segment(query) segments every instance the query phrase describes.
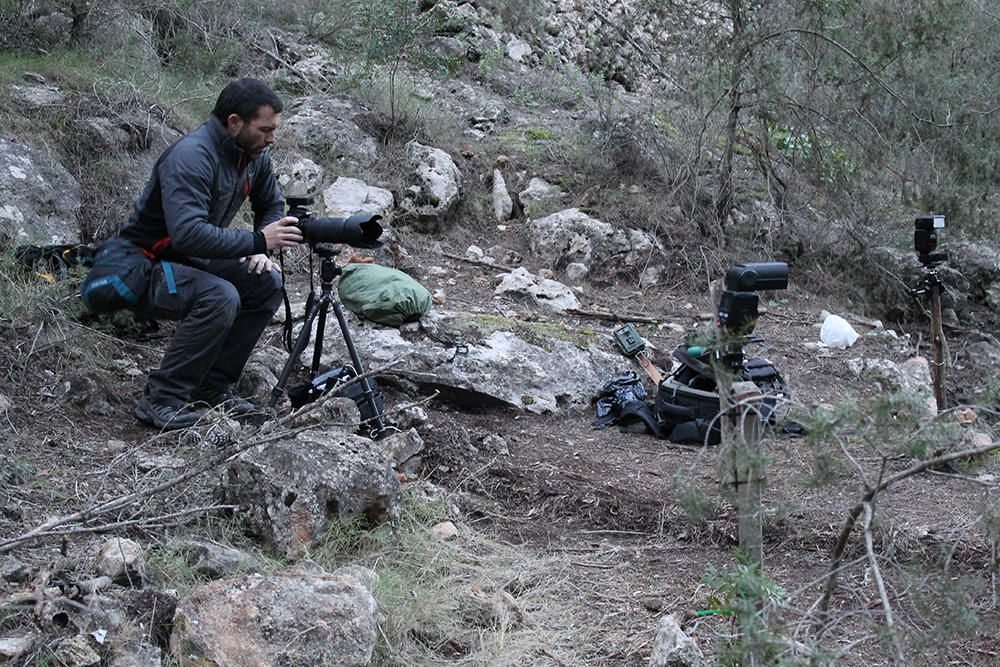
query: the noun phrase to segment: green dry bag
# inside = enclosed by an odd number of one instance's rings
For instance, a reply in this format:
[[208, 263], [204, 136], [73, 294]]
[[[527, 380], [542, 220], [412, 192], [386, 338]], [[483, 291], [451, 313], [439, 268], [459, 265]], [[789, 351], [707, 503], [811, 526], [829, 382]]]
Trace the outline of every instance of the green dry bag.
[[404, 272], [376, 264], [352, 263], [343, 268], [338, 287], [339, 298], [345, 307], [359, 316], [377, 323], [395, 327], [418, 320], [430, 310], [432, 301], [429, 291]]

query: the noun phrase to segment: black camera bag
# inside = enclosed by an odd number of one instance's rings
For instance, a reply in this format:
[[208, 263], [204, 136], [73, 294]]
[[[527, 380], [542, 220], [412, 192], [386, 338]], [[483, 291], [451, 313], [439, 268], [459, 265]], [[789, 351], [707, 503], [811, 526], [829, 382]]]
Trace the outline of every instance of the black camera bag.
[[81, 297], [88, 310], [92, 313], [105, 313], [134, 306], [146, 291], [149, 284], [154, 263], [141, 248], [120, 237], [112, 237], [99, 245], [94, 255], [93, 264], [81, 287]]
[[[697, 444], [719, 444], [721, 440], [720, 409], [719, 395], [714, 377], [687, 364], [682, 364], [680, 368], [660, 383], [655, 400], [655, 415], [659, 424], [659, 435], [674, 442]], [[774, 425], [778, 419], [775, 410], [781, 400], [788, 396], [788, 388], [777, 369], [768, 360], [757, 358], [746, 360], [738, 373], [740, 380], [753, 382], [759, 387], [764, 398], [760, 411], [760, 417], [763, 425]]]
[[358, 376], [352, 365], [345, 366], [319, 374], [308, 383], [289, 389], [288, 396], [292, 407], [296, 409], [319, 398], [325, 394], [332, 391], [333, 395], [348, 398], [354, 401], [358, 408], [363, 422], [374, 418], [384, 411], [384, 401], [377, 384], [374, 378], [368, 378], [368, 384], [372, 390], [377, 411], [373, 407], [365, 394], [363, 385], [360, 381], [341, 386]]

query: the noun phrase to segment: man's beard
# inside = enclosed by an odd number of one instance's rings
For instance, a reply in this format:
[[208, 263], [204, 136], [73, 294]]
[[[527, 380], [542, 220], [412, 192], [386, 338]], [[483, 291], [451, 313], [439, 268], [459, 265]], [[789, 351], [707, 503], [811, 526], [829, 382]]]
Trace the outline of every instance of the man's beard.
[[254, 144], [250, 136], [249, 126], [244, 126], [240, 130], [235, 138], [235, 142], [240, 149], [254, 157], [263, 153], [267, 148], [266, 144]]

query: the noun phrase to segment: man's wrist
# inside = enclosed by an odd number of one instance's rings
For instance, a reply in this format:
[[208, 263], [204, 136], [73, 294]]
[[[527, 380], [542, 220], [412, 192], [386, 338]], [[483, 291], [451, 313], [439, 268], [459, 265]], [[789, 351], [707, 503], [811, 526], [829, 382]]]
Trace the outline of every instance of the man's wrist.
[[253, 231], [254, 240], [253, 249], [251, 254], [264, 254], [267, 250], [267, 243], [265, 235], [262, 231]]

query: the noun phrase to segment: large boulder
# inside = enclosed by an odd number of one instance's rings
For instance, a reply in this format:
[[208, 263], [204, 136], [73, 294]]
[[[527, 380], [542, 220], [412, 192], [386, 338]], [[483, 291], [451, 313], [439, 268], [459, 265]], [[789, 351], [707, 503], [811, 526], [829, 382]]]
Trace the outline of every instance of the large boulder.
[[[942, 284], [942, 306], [945, 311], [945, 325], [953, 324], [956, 317], [965, 325], [987, 326], [997, 322], [997, 314], [1000, 310], [1000, 252], [988, 245], [957, 241], [944, 247], [948, 257], [947, 261], [935, 267], [935, 272]], [[918, 262], [916, 252], [886, 247], [872, 249], [873, 260], [883, 270], [874, 274], [875, 278], [867, 283], [873, 302], [880, 304], [882, 311], [878, 314], [889, 320], [925, 320], [930, 299], [925, 295], [918, 301], [909, 290], [923, 286], [929, 270]]]
[[279, 185], [286, 196], [294, 196], [313, 195], [320, 190], [325, 180], [326, 174], [325, 170], [311, 159], [293, 151], [280, 151], [273, 164], [276, 176]]
[[[628, 361], [606, 350], [609, 345], [606, 339], [572, 332], [558, 326], [464, 313], [445, 316], [433, 310], [421, 323], [421, 328], [406, 325], [402, 329], [386, 328], [367, 323], [352, 324], [354, 342], [368, 369], [392, 366], [394, 372], [427, 388], [440, 390], [444, 398], [472, 408], [492, 404], [538, 413], [562, 413], [587, 409], [596, 390], [609, 378], [620, 374]], [[329, 336], [325, 341], [323, 367], [337, 367], [348, 357], [341, 337]]]
[[594, 218], [577, 209], [569, 209], [538, 219], [529, 221], [526, 227], [530, 247], [539, 260], [555, 271], [565, 271], [570, 263], [581, 264], [587, 268], [587, 273], [592, 279], [626, 271], [639, 276], [654, 269], [662, 264], [664, 251], [659, 241], [652, 235], [639, 230], [616, 228], [610, 224]]
[[323, 539], [333, 523], [359, 518], [369, 523], [385, 521], [399, 515], [400, 485], [388, 454], [371, 440], [340, 431], [316, 429], [300, 432], [296, 436], [248, 451], [230, 464], [222, 490], [227, 501], [240, 505], [249, 530], [260, 538], [272, 552], [290, 558], [300, 557]]
[[79, 183], [63, 166], [42, 150], [23, 144], [0, 138], [0, 247], [30, 244], [41, 245], [75, 243], [80, 241], [80, 230], [75, 218], [81, 203], [81, 193]]
[[524, 296], [530, 299], [534, 304], [553, 311], [560, 312], [571, 309], [578, 309], [582, 306], [571, 288], [557, 281], [536, 276], [522, 267], [517, 267], [513, 271], [500, 275], [500, 283], [494, 290], [495, 294], [504, 295]]
[[270, 576], [252, 576], [213, 582], [197, 588], [179, 603], [174, 618], [174, 629], [170, 641], [171, 652], [180, 666], [211, 665], [253, 665], [257, 667], [275, 667], [290, 665], [304, 667], [334, 665], [349, 667], [370, 665], [377, 629], [376, 602], [364, 582], [349, 574], [328, 574], [315, 567], [296, 566], [282, 573]]
[[949, 263], [958, 268], [969, 284], [969, 298], [975, 303], [983, 305], [1000, 314], [1000, 253], [997, 249], [984, 244], [966, 242], [948, 243]]
[[438, 229], [449, 221], [459, 203], [463, 184], [463, 176], [449, 154], [442, 150], [412, 141], [406, 144], [406, 153], [412, 168], [410, 184], [399, 207], [421, 227], [429, 231]]
[[323, 193], [323, 201], [325, 206], [326, 214], [330, 216], [345, 217], [358, 213], [376, 214], [382, 217], [381, 223], [384, 227], [391, 218], [394, 202], [393, 194], [385, 189], [369, 185], [358, 179], [346, 177], [338, 177]]
[[325, 94], [318, 94], [304, 98], [290, 106], [280, 132], [283, 137], [290, 138], [299, 148], [312, 154], [323, 166], [344, 174], [356, 174], [375, 163], [378, 157], [376, 140], [360, 128], [354, 119], [365, 111], [348, 100]]
[[887, 359], [859, 358], [848, 360], [847, 366], [860, 380], [868, 382], [882, 392], [895, 392], [914, 399], [918, 417], [923, 420], [931, 420], [937, 415], [938, 407], [933, 388], [930, 364], [926, 358], [918, 356], [899, 364]]

